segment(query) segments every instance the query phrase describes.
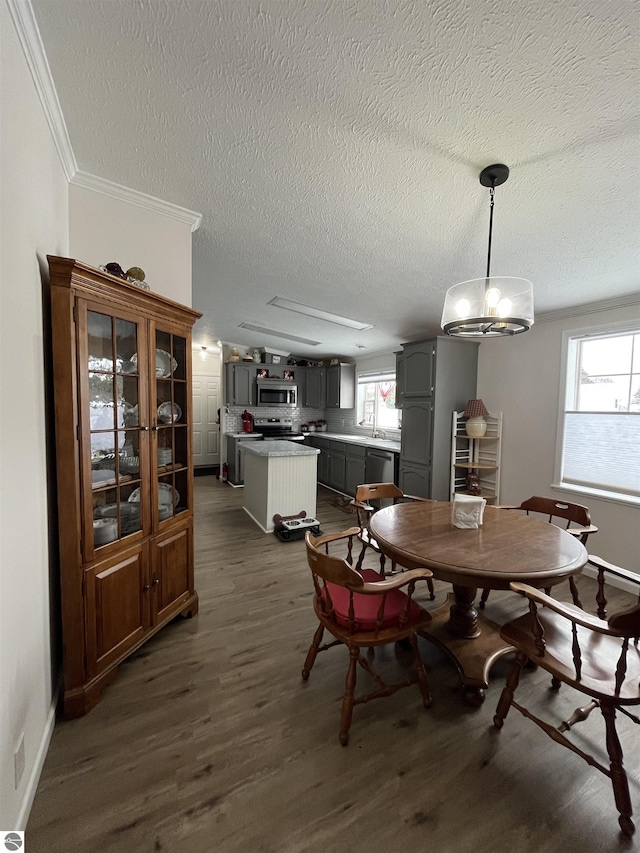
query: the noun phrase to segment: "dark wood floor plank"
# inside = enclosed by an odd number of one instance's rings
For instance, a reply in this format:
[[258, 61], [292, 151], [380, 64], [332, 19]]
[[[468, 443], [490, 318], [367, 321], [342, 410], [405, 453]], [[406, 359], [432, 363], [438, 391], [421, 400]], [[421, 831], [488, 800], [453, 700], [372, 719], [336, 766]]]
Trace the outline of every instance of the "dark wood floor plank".
[[[283, 543], [259, 530], [242, 510], [242, 493], [210, 477], [196, 477], [196, 584], [201, 602], [197, 618], [173, 622], [127, 661], [97, 707], [84, 718], [56, 725], [27, 829], [28, 853], [110, 853], [184, 850], [193, 853], [397, 853], [430, 849], [442, 853], [555, 853], [560, 850], [584, 853], [618, 850], [616, 813], [608, 780], [556, 745], [514, 711], [498, 735], [490, 724], [509, 664], [506, 659], [496, 663], [484, 706], [477, 712], [462, 705], [456, 672], [439, 651], [423, 640], [420, 644], [431, 682], [433, 708], [424, 710], [417, 687], [356, 708], [348, 748], [338, 743], [340, 704], [347, 664], [346, 649], [339, 647], [320, 655], [307, 684], [299, 675], [315, 626], [310, 578], [302, 542]], [[547, 691], [548, 676], [538, 670], [524, 675], [521, 697], [560, 721], [576, 707], [576, 693]], [[640, 750], [632, 725], [620, 724], [633, 801], [640, 812], [638, 773]], [[327, 502], [328, 491], [320, 490], [317, 513], [325, 533], [352, 526], [355, 519]], [[494, 591], [486, 611], [498, 622], [522, 613], [522, 598]], [[376, 662], [389, 672], [406, 671], [411, 661], [403, 649], [376, 649]], [[605, 747], [601, 722], [594, 713], [577, 737]], [[443, 602], [448, 587], [436, 582], [437, 600], [430, 603], [426, 587], [418, 597], [430, 609]]]

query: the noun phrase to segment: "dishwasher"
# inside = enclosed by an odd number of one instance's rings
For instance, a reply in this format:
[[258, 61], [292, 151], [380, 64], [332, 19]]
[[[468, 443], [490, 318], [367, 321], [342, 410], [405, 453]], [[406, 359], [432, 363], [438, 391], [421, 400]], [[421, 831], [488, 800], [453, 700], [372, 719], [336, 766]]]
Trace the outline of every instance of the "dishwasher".
[[367, 483], [392, 483], [397, 484], [397, 473], [396, 468], [397, 458], [397, 454], [392, 452], [379, 449], [367, 448], [365, 460], [365, 477]]

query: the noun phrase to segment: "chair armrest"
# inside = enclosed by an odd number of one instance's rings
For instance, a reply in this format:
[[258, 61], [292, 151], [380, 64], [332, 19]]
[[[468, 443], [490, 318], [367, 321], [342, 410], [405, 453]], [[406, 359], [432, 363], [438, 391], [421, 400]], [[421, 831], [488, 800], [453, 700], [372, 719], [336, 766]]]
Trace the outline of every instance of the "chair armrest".
[[330, 542], [337, 541], [351, 537], [357, 537], [360, 532], [360, 527], [352, 527], [348, 529], [334, 534], [324, 534], [316, 539], [316, 548]]
[[580, 537], [585, 534], [589, 534], [598, 532], [598, 527], [594, 525], [588, 525], [590, 526], [576, 527], [566, 528], [566, 532], [576, 537]]
[[354, 498], [349, 501], [349, 505], [354, 507], [357, 509], [361, 509], [369, 513], [373, 513], [374, 509], [372, 506], [361, 501], [359, 501]]
[[560, 602], [526, 584], [514, 582], [509, 585], [511, 590], [549, 608], [570, 621], [602, 634], [620, 637], [620, 633], [610, 628], [606, 621], [594, 616], [573, 605]]
[[633, 572], [614, 565], [607, 562], [595, 555], [589, 555], [588, 562], [598, 568], [600, 568], [620, 578], [636, 584], [640, 584], [640, 575]]
[[433, 577], [432, 571], [426, 569], [415, 569], [387, 578], [378, 582], [370, 583], [365, 582], [361, 587], [354, 588], [353, 592], [375, 595], [380, 595], [389, 591], [400, 588], [421, 579], [427, 580]]

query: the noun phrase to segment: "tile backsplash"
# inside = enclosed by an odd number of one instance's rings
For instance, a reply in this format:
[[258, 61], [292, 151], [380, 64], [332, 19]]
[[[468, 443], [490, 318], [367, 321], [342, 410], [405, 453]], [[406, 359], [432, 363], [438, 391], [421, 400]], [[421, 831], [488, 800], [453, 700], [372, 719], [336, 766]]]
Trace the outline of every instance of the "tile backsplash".
[[320, 420], [325, 416], [323, 410], [310, 408], [272, 407], [258, 407], [228, 406], [228, 412], [223, 408], [221, 412], [221, 430], [225, 433], [242, 432], [242, 424], [241, 413], [246, 410], [255, 417], [289, 417], [293, 419], [293, 431], [299, 431], [301, 424], [306, 424], [310, 421]]
[[[221, 432], [226, 433], [242, 432], [242, 423], [241, 414], [246, 409], [255, 417], [292, 417], [294, 431], [300, 431], [300, 425], [323, 419], [327, 420], [327, 431], [331, 433], [354, 435], [371, 435], [371, 425], [362, 428], [356, 424], [356, 409], [323, 409], [279, 407], [256, 407], [228, 406], [228, 412], [223, 408], [221, 412]], [[385, 429], [381, 427], [388, 439], [400, 441], [400, 429]]]

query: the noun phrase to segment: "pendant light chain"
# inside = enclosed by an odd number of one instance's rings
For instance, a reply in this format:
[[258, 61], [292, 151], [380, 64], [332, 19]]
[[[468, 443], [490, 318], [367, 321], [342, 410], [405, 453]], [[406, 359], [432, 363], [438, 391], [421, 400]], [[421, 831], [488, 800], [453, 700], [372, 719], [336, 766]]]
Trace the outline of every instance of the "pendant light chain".
[[491, 252], [492, 246], [492, 236], [493, 222], [494, 206], [495, 184], [495, 180], [490, 189], [490, 218], [489, 229], [488, 248], [487, 265], [486, 278], [489, 279], [490, 277]]

